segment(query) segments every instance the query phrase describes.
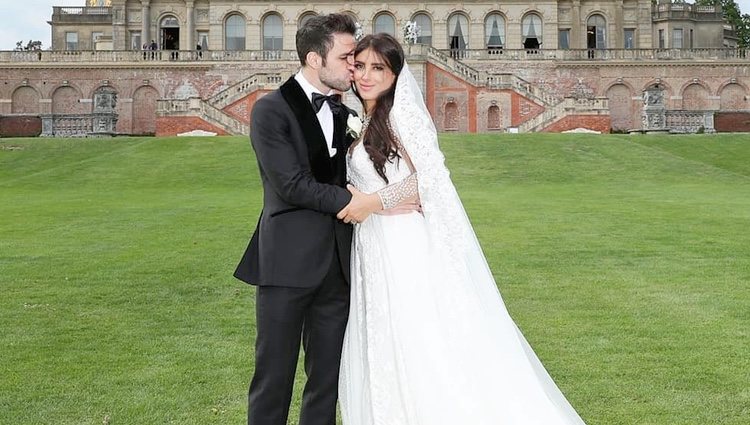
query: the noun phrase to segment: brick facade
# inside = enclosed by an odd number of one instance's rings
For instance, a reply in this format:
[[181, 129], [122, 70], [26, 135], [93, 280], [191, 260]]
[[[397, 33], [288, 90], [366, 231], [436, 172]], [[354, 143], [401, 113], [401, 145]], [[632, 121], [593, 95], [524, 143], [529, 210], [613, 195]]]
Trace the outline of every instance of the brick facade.
[[[165, 130], [157, 130], [156, 103], [158, 99], [210, 98], [225, 89], [253, 75], [268, 73], [292, 74], [298, 65], [295, 61], [222, 63], [221, 62], [93, 64], [0, 64], [0, 115], [20, 114], [87, 113], [92, 111], [94, 93], [105, 86], [117, 92], [118, 134], [171, 134]], [[642, 92], [656, 83], [664, 88], [667, 110], [702, 110], [728, 112], [750, 112], [750, 69], [744, 63], [720, 62], [621, 63], [609, 61], [582, 64], [563, 61], [524, 61], [467, 62], [474, 68], [488, 73], [497, 71], [516, 76], [550, 97], [559, 100], [566, 97], [608, 98], [611, 127], [617, 132], [641, 128]], [[420, 58], [409, 58], [413, 71], [425, 89], [426, 102], [439, 131], [474, 132], [506, 131], [533, 119], [550, 107], [518, 90], [477, 87], [440, 66]], [[247, 124], [253, 103], [269, 89], [252, 92], [222, 108], [225, 113]]]
[[714, 117], [714, 125], [717, 132], [750, 132], [750, 112], [717, 112]]
[[543, 132], [552, 132], [557, 133], [582, 128], [597, 131], [601, 133], [609, 133], [612, 126], [610, 116], [606, 115], [568, 115], [557, 121], [543, 130]]
[[219, 135], [228, 135], [225, 131], [197, 117], [158, 117], [156, 120], [156, 136], [159, 137], [173, 136], [182, 133], [198, 130], [213, 132]]
[[0, 137], [35, 137], [41, 135], [42, 126], [41, 119], [37, 116], [4, 116], [0, 115]]

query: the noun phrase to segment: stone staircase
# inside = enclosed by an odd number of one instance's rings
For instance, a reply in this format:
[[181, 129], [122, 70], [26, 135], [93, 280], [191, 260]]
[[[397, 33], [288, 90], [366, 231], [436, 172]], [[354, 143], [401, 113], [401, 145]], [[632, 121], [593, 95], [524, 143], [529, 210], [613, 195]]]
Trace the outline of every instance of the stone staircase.
[[447, 72], [476, 87], [485, 87], [491, 89], [502, 89], [511, 90], [545, 108], [543, 112], [535, 117], [521, 124], [518, 128], [519, 132], [531, 132], [540, 131], [567, 115], [576, 114], [597, 114], [608, 109], [608, 103], [606, 98], [576, 98], [570, 97], [560, 98], [549, 93], [542, 88], [511, 73], [490, 73], [478, 70], [441, 51], [429, 46], [419, 45], [410, 45], [409, 50], [410, 55], [420, 56]]
[[[410, 59], [420, 59], [428, 62], [446, 72], [475, 87], [484, 87], [489, 89], [510, 90], [542, 106], [545, 110], [535, 117], [521, 124], [518, 128], [519, 132], [529, 132], [540, 131], [567, 115], [600, 113], [607, 108], [607, 99], [591, 98], [579, 99], [567, 97], [561, 99], [547, 92], [542, 88], [511, 73], [490, 73], [478, 70], [462, 62], [456, 57], [426, 45], [408, 45], [407, 54]], [[224, 89], [207, 99], [193, 98], [181, 100], [158, 100], [157, 112], [158, 116], [189, 116], [198, 117], [230, 134], [237, 135], [249, 135], [249, 125], [225, 112], [226, 108], [260, 90], [272, 90], [277, 88], [291, 75], [291, 71], [256, 73]]]
[[249, 135], [249, 124], [242, 121], [225, 112], [225, 108], [259, 90], [272, 90], [278, 88], [289, 76], [282, 73], [256, 73], [222, 90], [216, 94], [205, 100], [197, 97], [187, 99], [161, 100], [157, 101], [157, 116], [188, 116], [201, 118], [208, 123], [232, 135]]

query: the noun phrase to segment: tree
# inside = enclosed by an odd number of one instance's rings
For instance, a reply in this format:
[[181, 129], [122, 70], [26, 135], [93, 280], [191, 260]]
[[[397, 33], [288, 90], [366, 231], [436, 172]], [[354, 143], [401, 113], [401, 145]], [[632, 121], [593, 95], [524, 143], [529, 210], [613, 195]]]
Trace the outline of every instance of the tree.
[[738, 38], [738, 43], [741, 48], [746, 48], [750, 47], [750, 14], [741, 14], [740, 8], [734, 0], [696, 0], [696, 4], [705, 6], [716, 5], [721, 5], [724, 18], [729, 24], [733, 25], [736, 34]]
[[42, 50], [42, 42], [37, 40], [38, 41], [35, 41], [29, 40], [27, 44], [24, 47], [23, 42], [24, 41], [18, 41], [14, 50], [19, 51], [37, 51]]

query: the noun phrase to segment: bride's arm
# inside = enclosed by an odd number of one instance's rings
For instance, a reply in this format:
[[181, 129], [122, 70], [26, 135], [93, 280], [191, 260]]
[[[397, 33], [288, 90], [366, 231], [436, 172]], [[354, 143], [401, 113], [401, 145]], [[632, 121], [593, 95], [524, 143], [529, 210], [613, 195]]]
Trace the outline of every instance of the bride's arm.
[[402, 205], [418, 203], [419, 199], [418, 182], [417, 172], [410, 175], [401, 181], [387, 186], [376, 192], [380, 199], [384, 210], [388, 210]]

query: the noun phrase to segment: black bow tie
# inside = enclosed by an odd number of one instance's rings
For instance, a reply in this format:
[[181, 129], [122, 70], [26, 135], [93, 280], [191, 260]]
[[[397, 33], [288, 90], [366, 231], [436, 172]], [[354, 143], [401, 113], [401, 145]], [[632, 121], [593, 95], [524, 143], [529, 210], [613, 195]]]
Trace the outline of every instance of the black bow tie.
[[316, 115], [320, 110], [323, 104], [323, 103], [327, 101], [333, 113], [337, 113], [342, 108], [341, 99], [341, 95], [337, 94], [328, 95], [328, 96], [317, 93], [312, 93], [312, 105]]

